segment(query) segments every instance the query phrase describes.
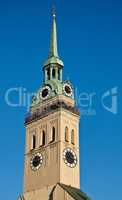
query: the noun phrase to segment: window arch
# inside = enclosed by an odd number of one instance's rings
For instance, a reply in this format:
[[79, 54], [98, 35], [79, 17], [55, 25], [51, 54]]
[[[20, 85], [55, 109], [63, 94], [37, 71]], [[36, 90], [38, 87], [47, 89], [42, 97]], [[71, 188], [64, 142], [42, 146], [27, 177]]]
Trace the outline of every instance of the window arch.
[[56, 74], [55, 68], [53, 68], [52, 71], [52, 78], [55, 78], [55, 74]]
[[35, 149], [36, 147], [36, 136], [34, 134], [32, 137], [32, 149]]
[[50, 68], [48, 68], [47, 71], [47, 79], [50, 80]]
[[56, 134], [55, 131], [55, 127], [53, 125], [51, 132], [51, 143], [55, 141]]
[[42, 132], [42, 146], [45, 146], [46, 142], [46, 134], [44, 130]]
[[46, 144], [46, 134], [45, 130], [41, 130], [40, 136], [40, 140], [39, 144], [40, 142], [40, 147], [43, 146], [47, 145]]
[[75, 143], [75, 140], [74, 129], [72, 129], [71, 134], [71, 142], [74, 146]]
[[69, 140], [69, 131], [67, 125], [65, 128], [65, 141], [68, 142]]
[[60, 69], [58, 69], [58, 80], [60, 80]]

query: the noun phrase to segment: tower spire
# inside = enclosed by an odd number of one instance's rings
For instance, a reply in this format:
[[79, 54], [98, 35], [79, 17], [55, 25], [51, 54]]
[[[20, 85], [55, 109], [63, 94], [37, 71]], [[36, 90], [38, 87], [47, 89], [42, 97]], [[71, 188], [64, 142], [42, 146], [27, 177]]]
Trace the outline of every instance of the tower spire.
[[52, 56], [57, 57], [58, 57], [57, 42], [57, 35], [56, 20], [56, 11], [54, 7], [53, 6], [52, 15], [52, 19], [53, 17], [52, 21], [53, 19], [52, 24], [52, 29], [51, 36], [50, 47], [49, 58], [54, 57]]
[[63, 64], [62, 59], [61, 61], [58, 55], [57, 40], [57, 34], [56, 19], [56, 11], [55, 7], [53, 7], [52, 12], [52, 28], [51, 32], [50, 47], [49, 54], [48, 58], [44, 64], [44, 67], [50, 64], [60, 64], [58, 65], [63, 66]]

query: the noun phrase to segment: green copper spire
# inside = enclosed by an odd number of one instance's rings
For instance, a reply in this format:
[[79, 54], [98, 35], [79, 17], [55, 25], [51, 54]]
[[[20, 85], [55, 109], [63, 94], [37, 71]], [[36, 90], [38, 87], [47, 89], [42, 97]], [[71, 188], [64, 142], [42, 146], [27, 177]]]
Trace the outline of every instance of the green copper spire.
[[46, 66], [50, 64], [60, 64], [58, 65], [63, 66], [63, 63], [60, 59], [58, 55], [57, 42], [57, 35], [56, 20], [56, 15], [55, 11], [53, 11], [52, 18], [52, 30], [51, 34], [50, 47], [49, 55], [47, 60], [44, 64], [44, 66]]
[[57, 42], [57, 37], [56, 22], [56, 15], [57, 14], [53, 13], [53, 17], [52, 30], [51, 36], [50, 47], [49, 58], [54, 57], [52, 56], [57, 57], [58, 57]]

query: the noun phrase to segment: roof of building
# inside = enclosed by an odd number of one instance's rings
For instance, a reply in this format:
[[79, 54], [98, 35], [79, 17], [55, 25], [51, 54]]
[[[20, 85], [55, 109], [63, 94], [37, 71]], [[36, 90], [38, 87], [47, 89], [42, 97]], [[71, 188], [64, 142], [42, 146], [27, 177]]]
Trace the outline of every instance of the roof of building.
[[[90, 198], [84, 193], [79, 189], [77, 188], [75, 188], [71, 186], [60, 183], [56, 184], [58, 185], [64, 190], [75, 200], [90, 200]], [[50, 195], [50, 200], [53, 200], [53, 193], [55, 190], [56, 186], [55, 185]]]
[[81, 189], [76, 188], [66, 185], [59, 183], [60, 186], [71, 196], [76, 200], [90, 200], [90, 198], [84, 193], [80, 190]]

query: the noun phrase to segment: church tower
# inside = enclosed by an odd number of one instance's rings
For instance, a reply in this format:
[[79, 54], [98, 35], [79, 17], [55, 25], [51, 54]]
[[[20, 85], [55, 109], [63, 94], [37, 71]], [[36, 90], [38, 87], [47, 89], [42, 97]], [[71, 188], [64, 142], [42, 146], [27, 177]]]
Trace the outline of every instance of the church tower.
[[[44, 76], [42, 85], [32, 98], [32, 102], [30, 108], [30, 114], [25, 118], [26, 136], [25, 161], [24, 166], [24, 181], [23, 196], [20, 196], [19, 199], [32, 200], [46, 200], [50, 199], [67, 200], [77, 199], [79, 194], [80, 199], [86, 199], [84, 194], [80, 192], [80, 173], [79, 169], [80, 165], [79, 158], [79, 111], [75, 105], [74, 92], [73, 87], [70, 81], [64, 80], [62, 79], [63, 63], [58, 54], [57, 43], [56, 16], [53, 12], [52, 21], [52, 28], [50, 45], [50, 49], [48, 58], [43, 66], [43, 76]], [[83, 194], [85, 198], [81, 198]], [[76, 195], [70, 194], [70, 192]]]

